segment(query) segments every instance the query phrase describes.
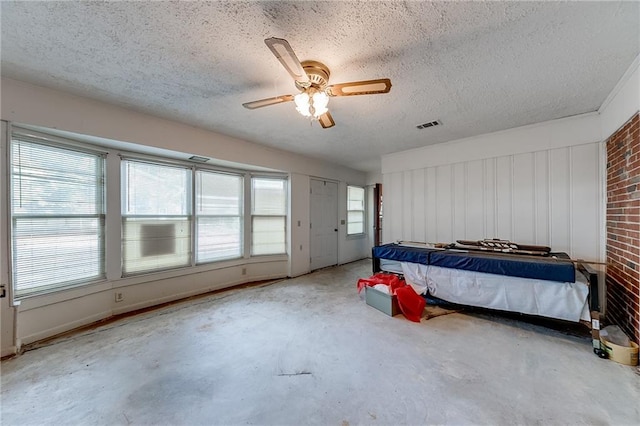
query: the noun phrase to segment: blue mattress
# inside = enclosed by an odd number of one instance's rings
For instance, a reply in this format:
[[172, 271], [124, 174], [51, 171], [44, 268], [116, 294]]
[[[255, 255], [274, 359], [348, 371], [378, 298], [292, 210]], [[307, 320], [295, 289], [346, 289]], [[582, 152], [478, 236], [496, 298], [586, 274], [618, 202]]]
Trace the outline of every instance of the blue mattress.
[[[438, 250], [429, 248], [407, 247], [394, 244], [388, 244], [374, 247], [372, 252], [374, 257], [382, 259], [397, 260], [395, 261], [418, 263], [435, 266], [516, 277], [565, 282], [575, 282], [575, 266], [569, 262], [559, 262], [551, 258], [543, 257], [539, 259], [511, 257], [505, 254], [490, 254], [479, 252], [462, 252]], [[565, 253], [550, 253], [560, 258], [569, 258]]]
[[402, 262], [406, 262], [424, 264], [429, 264], [429, 253], [436, 251], [435, 249], [401, 246], [397, 244], [388, 244], [374, 247], [372, 251], [373, 257], [383, 259], [394, 260]]

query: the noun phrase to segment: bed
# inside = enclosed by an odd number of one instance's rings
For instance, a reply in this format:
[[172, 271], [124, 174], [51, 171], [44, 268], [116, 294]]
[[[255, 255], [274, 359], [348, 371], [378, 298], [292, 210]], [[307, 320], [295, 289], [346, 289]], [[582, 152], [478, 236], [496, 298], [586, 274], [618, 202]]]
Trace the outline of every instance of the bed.
[[574, 264], [566, 253], [552, 253], [548, 256], [536, 258], [528, 256], [438, 249], [405, 244], [394, 243], [373, 247], [372, 252], [374, 273], [382, 271], [402, 274], [408, 283], [420, 294], [429, 295], [453, 303], [577, 322], [591, 320], [590, 311], [599, 310], [597, 273], [586, 264]]

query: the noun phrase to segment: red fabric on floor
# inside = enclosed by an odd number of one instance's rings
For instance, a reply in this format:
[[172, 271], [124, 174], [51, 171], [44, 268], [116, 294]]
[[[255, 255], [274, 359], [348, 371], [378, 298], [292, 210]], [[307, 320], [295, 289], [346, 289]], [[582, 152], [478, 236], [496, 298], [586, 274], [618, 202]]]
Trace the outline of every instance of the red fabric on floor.
[[414, 322], [419, 322], [423, 311], [426, 305], [425, 299], [416, 293], [414, 289], [411, 286], [407, 285], [396, 289], [396, 293], [399, 307], [405, 317]]
[[357, 283], [358, 293], [360, 293], [365, 286], [373, 286], [377, 284], [384, 284], [390, 286], [390, 294], [394, 294], [394, 290], [405, 285], [404, 281], [399, 279], [397, 275], [388, 273], [377, 273], [372, 276], [368, 278], [359, 279]]

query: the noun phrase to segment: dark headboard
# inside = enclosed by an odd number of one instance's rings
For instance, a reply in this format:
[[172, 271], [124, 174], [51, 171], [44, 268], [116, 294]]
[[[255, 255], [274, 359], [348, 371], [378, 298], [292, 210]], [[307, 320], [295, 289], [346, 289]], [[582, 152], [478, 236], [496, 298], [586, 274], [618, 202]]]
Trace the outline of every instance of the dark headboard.
[[589, 305], [591, 311], [600, 311], [599, 293], [598, 276], [597, 271], [588, 264], [578, 262], [577, 267], [580, 272], [588, 279], [589, 285]]

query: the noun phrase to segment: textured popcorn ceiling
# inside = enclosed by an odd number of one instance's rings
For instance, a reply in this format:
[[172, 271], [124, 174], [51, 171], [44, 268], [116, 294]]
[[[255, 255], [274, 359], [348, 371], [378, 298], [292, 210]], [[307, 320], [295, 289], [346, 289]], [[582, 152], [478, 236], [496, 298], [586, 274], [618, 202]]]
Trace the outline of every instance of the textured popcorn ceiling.
[[[591, 2], [267, 2], [1, 2], [1, 75], [66, 91], [183, 122], [269, 146], [297, 152], [363, 170], [377, 171], [383, 154], [597, 110], [640, 50], [640, 2]], [[299, 58], [323, 61], [332, 71], [330, 83], [389, 77], [394, 85], [388, 95], [331, 98], [329, 107], [337, 126], [327, 131], [299, 116], [291, 102], [251, 111], [241, 107], [244, 102], [296, 92], [293, 81], [262, 41], [270, 36], [288, 39]], [[415, 125], [438, 119], [444, 126], [417, 131]]]

